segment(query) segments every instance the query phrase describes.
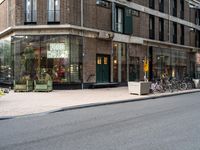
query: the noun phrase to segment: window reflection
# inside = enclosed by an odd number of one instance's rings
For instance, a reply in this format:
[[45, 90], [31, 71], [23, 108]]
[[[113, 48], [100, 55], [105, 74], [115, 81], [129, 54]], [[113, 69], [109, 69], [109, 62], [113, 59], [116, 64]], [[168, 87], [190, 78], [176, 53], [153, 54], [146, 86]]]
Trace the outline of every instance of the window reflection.
[[14, 45], [15, 60], [15, 78], [18, 79], [23, 76], [26, 75], [30, 76], [31, 79], [36, 79], [41, 78], [43, 73], [48, 73], [52, 78], [54, 82], [59, 83], [70, 83], [74, 82], [77, 83], [81, 82], [81, 76], [82, 54], [81, 56], [82, 50], [82, 45], [81, 38], [72, 36], [28, 36], [20, 37], [16, 36], [13, 41]]
[[12, 60], [11, 43], [11, 39], [9, 36], [8, 38], [2, 39], [0, 42], [0, 83], [11, 84], [12, 82], [13, 75]]

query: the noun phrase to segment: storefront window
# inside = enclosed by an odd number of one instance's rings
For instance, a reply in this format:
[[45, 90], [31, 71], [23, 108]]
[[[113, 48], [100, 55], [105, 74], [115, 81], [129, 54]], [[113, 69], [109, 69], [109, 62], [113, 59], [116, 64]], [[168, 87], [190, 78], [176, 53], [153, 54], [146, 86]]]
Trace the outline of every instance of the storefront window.
[[140, 61], [139, 57], [135, 57], [131, 56], [129, 58], [129, 81], [139, 81], [140, 79]]
[[189, 54], [187, 52], [179, 50], [173, 49], [154, 48], [153, 49], [153, 77], [154, 79], [159, 78], [164, 74], [170, 77], [173, 77], [179, 79], [183, 79], [184, 77], [184, 76], [188, 75], [189, 72], [188, 59]]
[[81, 83], [81, 76], [82, 54], [81, 56], [82, 48], [82, 43], [80, 37], [66, 36], [15, 36], [13, 39], [14, 47], [13, 45], [15, 56], [15, 79], [19, 79], [25, 75], [30, 77], [32, 79], [36, 79], [41, 78], [44, 73], [48, 73], [51, 77], [54, 83]]
[[113, 81], [116, 82], [126, 82], [127, 80], [127, 54], [126, 45], [122, 43], [114, 43], [113, 48]]
[[12, 57], [11, 46], [11, 38], [9, 37], [1, 40], [0, 41], [0, 85], [1, 83], [6, 84], [10, 84], [12, 83], [13, 73], [12, 61], [13, 61]]

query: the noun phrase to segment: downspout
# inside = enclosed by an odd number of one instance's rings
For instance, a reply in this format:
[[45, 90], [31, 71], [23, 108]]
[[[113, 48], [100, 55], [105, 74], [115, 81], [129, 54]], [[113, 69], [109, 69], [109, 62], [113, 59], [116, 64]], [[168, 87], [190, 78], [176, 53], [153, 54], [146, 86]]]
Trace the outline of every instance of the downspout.
[[[84, 72], [83, 71], [84, 71], [83, 67], [84, 69], [84, 55], [85, 57], [84, 50], [84, 41], [83, 32], [83, 28], [81, 33], [82, 35], [82, 81], [81, 85], [82, 91], [84, 88]], [[82, 29], [84, 25], [84, 21], [83, 18], [84, 16], [83, 11], [84, 13], [83, 6], [83, 0], [81, 0], [81, 25]]]
[[83, 27], [83, 0], [81, 0], [81, 27]]
[[169, 24], [168, 23], [169, 32], [168, 30], [169, 40], [169, 44], [171, 40], [171, 36], [170, 31], [171, 33], [170, 24], [170, 17], [171, 9], [171, 5], [170, 0], [168, 0], [169, 4], [168, 16], [168, 20]]

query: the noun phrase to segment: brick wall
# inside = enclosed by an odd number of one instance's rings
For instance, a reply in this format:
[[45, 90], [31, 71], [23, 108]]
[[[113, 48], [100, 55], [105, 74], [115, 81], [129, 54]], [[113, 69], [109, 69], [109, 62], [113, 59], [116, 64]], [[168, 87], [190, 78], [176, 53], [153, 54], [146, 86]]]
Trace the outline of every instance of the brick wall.
[[84, 26], [86, 27], [100, 29], [104, 30], [111, 31], [112, 21], [112, 16], [111, 7], [109, 8], [107, 8], [96, 5], [96, 1], [94, 0], [86, 0], [88, 1], [84, 1]]
[[147, 38], [149, 38], [149, 15], [144, 13], [140, 13], [140, 37]]
[[[111, 53], [112, 46], [112, 42], [108, 40], [104, 40], [91, 38], [84, 38], [84, 49], [83, 66], [83, 78], [84, 82], [88, 82], [93, 83], [91, 82], [96, 82], [96, 59], [96, 54], [103, 54], [110, 55]], [[87, 81], [89, 77], [91, 74], [95, 75], [94, 77], [93, 77], [88, 81]]]

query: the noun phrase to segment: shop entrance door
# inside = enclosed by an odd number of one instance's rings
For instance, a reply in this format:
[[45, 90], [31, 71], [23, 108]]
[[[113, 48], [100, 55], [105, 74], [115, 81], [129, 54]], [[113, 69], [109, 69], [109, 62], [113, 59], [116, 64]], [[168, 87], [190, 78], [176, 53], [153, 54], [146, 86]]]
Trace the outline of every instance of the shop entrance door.
[[99, 83], [107, 83], [109, 82], [110, 72], [110, 56], [108, 55], [102, 55], [98, 54], [96, 57], [96, 82]]

